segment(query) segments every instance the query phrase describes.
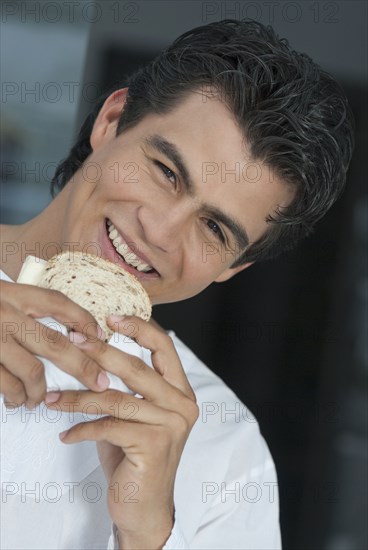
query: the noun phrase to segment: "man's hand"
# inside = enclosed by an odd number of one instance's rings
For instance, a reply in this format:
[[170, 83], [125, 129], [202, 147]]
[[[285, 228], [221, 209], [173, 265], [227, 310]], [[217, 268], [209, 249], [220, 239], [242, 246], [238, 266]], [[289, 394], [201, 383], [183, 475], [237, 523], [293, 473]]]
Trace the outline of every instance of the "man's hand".
[[0, 281], [1, 354], [0, 359], [0, 393], [4, 394], [5, 402], [17, 407], [25, 403], [29, 407], [33, 407], [45, 399], [46, 387], [43, 364], [35, 355], [47, 358], [63, 370], [76, 378], [89, 388], [99, 392], [107, 388], [109, 382], [103, 370], [96, 361], [86, 355], [72, 344], [69, 339], [51, 328], [39, 323], [35, 319], [49, 316], [94, 340], [103, 337], [102, 331], [91, 315], [60, 292], [39, 288], [34, 286]]
[[[102, 342], [77, 344], [81, 349], [108, 371], [118, 375], [131, 390], [144, 397], [140, 398], [111, 389], [99, 394], [89, 391], [66, 391], [47, 395], [46, 403], [63, 411], [90, 411], [93, 403], [93, 411], [106, 415], [100, 419], [76, 425], [60, 436], [64, 443], [73, 443], [85, 440], [95, 440], [109, 486], [108, 497], [108, 508], [113, 521], [118, 528], [120, 548], [156, 548], [162, 548], [169, 536], [174, 522], [174, 506], [173, 493], [177, 467], [188, 436], [199, 414], [194, 393], [189, 383], [170, 337], [158, 328], [135, 317], [125, 317], [121, 323], [110, 324], [114, 330], [126, 335], [151, 351], [154, 370], [149, 367], [140, 359], [125, 353]], [[137, 328], [132, 336], [132, 324]]]

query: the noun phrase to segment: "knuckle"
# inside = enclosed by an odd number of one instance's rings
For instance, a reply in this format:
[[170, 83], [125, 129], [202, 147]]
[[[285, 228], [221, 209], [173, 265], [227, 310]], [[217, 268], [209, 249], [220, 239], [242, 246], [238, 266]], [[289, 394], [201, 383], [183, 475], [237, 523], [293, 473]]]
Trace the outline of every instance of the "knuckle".
[[27, 377], [31, 382], [36, 382], [40, 380], [40, 378], [42, 378], [44, 374], [44, 369], [43, 365], [40, 361], [35, 358], [28, 368]]
[[93, 360], [91, 360], [88, 356], [83, 353], [78, 366], [80, 376], [82, 376], [84, 380], [85, 379], [89, 378], [93, 373], [94, 376], [97, 366]]
[[193, 426], [198, 419], [200, 414], [200, 412], [199, 405], [198, 407], [196, 400], [195, 402], [191, 401], [189, 406], [188, 409], [188, 416], [190, 423], [191, 426]]
[[83, 401], [84, 393], [80, 390], [76, 390], [74, 391], [73, 392], [73, 396], [70, 401], [68, 399], [64, 401], [64, 405], [66, 403], [68, 403], [79, 406], [80, 405], [85, 402]]
[[159, 332], [158, 335], [159, 341], [162, 348], [170, 347], [174, 347], [173, 341], [172, 340], [170, 336], [165, 332]]
[[103, 430], [105, 432], [110, 432], [116, 424], [116, 420], [114, 417], [108, 416], [107, 416], [101, 421]]
[[139, 375], [145, 373], [147, 368], [148, 368], [144, 362], [140, 358], [135, 356], [131, 356], [130, 360], [130, 364], [133, 369], [135, 374]]
[[54, 352], [59, 354], [65, 352], [70, 345], [69, 340], [65, 337], [64, 337], [62, 333], [55, 330], [50, 327], [46, 326], [42, 330], [42, 335], [44, 340], [47, 344], [51, 345]]

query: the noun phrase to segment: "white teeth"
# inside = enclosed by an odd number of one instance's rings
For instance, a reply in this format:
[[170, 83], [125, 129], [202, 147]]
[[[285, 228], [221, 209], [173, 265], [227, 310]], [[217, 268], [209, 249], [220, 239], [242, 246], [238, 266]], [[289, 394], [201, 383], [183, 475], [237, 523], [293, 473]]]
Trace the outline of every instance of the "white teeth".
[[149, 265], [147, 264], [141, 264], [137, 266], [137, 270], [140, 271], [142, 271], [146, 272], [150, 270], [151, 269]]
[[134, 267], [139, 271], [144, 272], [151, 270], [151, 266], [141, 261], [136, 255], [129, 247], [128, 244], [122, 242], [123, 240], [119, 234], [115, 227], [109, 219], [107, 222], [110, 240], [112, 241], [115, 247], [119, 254], [123, 257], [126, 262]]
[[125, 257], [126, 261], [130, 263], [135, 266], [138, 266], [141, 262], [135, 255], [134, 253], [130, 252], [125, 255]]
[[116, 248], [122, 243], [122, 238], [119, 236], [115, 237], [117, 238], [112, 239], [113, 243]]
[[128, 245], [124, 244], [119, 244], [117, 247], [119, 254], [124, 255], [126, 254], [129, 249]]

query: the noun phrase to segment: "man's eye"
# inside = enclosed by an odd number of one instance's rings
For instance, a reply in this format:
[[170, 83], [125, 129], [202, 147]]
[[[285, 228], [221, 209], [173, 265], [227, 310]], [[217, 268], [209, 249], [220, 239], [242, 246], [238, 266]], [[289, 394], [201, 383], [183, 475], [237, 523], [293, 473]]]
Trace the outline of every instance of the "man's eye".
[[207, 220], [207, 224], [211, 231], [216, 234], [216, 236], [222, 241], [220, 242], [225, 242], [225, 239], [223, 233], [221, 229], [217, 223], [210, 219], [211, 220]]
[[168, 180], [174, 185], [178, 184], [177, 183], [177, 178], [175, 173], [165, 165], [158, 161], [156, 161], [156, 163], [163, 173]]

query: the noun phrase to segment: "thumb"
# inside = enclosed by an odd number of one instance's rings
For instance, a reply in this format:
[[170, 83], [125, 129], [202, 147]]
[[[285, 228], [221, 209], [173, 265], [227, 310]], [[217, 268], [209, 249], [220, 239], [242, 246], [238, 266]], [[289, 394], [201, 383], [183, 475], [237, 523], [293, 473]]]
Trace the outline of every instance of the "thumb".
[[97, 445], [98, 456], [108, 483], [110, 483], [111, 478], [119, 464], [121, 463], [125, 456], [125, 454], [120, 447], [118, 447], [106, 441], [99, 441]]

